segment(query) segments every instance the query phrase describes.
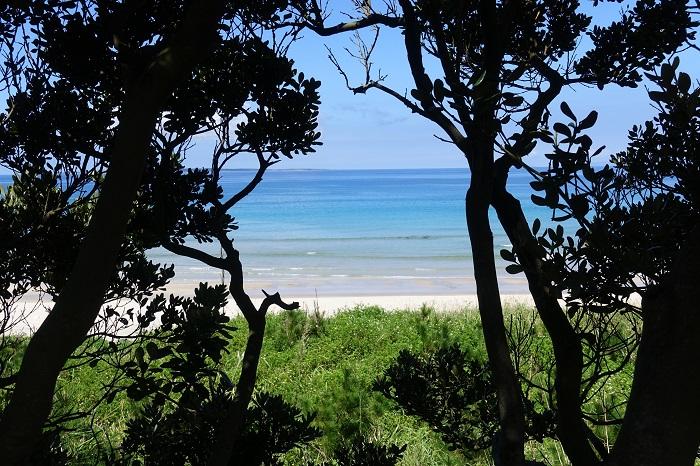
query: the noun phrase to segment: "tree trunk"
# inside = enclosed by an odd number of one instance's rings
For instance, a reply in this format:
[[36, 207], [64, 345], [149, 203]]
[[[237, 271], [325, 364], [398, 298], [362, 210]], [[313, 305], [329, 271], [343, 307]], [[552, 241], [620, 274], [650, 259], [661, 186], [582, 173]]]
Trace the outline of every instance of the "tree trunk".
[[635, 367], [633, 383], [622, 427], [607, 466], [654, 466], [658, 465], [681, 466], [692, 466], [700, 443], [700, 346], [700, 313], [697, 308], [700, 297], [700, 274], [696, 271], [700, 260], [700, 225], [688, 237], [667, 280], [642, 299], [643, 329]]
[[501, 223], [524, 269], [530, 291], [539, 315], [552, 341], [556, 366], [555, 384], [557, 407], [557, 435], [567, 455], [574, 466], [591, 466], [599, 462], [594, 450], [588, 440], [588, 428], [582, 417], [580, 392], [583, 364], [582, 346], [580, 340], [560, 306], [555, 291], [551, 288], [551, 284], [543, 275], [543, 265], [537, 250], [537, 242], [530, 230], [519, 201], [506, 191], [507, 167], [498, 171], [500, 177], [496, 180], [492, 202]]
[[471, 244], [475, 279], [479, 309], [487, 352], [495, 382], [498, 398], [500, 430], [494, 442], [493, 455], [496, 466], [524, 465], [524, 417], [520, 385], [513, 367], [507, 340], [495, 265], [493, 237], [489, 222], [488, 213], [490, 205], [491, 184], [488, 177], [492, 172], [482, 173], [473, 171], [470, 186], [467, 192], [465, 201], [467, 225]]
[[129, 215], [142, 175], [147, 151], [157, 118], [166, 100], [176, 86], [206, 52], [214, 40], [223, 2], [201, 2], [193, 4], [172, 42], [148, 69], [133, 82], [127, 93], [127, 99], [121, 112], [110, 165], [84, 240], [71, 273], [52, 310], [32, 338], [24, 355], [12, 396], [2, 415], [0, 422], [0, 457], [5, 465], [21, 464], [32, 452], [33, 447], [51, 410], [56, 380], [70, 354], [82, 343], [99, 312], [108, 283], [114, 271]]
[[274, 304], [285, 310], [299, 309], [299, 302], [288, 304], [283, 301], [278, 293], [267, 295], [259, 307], [255, 307], [248, 294], [244, 291], [242, 269], [238, 254], [230, 242], [224, 242], [224, 248], [228, 251], [230, 264], [228, 270], [231, 275], [230, 292], [246, 320], [249, 328], [249, 333], [235, 395], [230, 401], [217, 432], [207, 463], [210, 466], [225, 466], [230, 464], [231, 458], [245, 421], [247, 410], [253, 395], [257, 377], [257, 370], [262, 349], [266, 324], [266, 315], [270, 306]]
[[262, 349], [266, 324], [266, 313], [256, 309], [249, 296], [241, 290], [233, 291], [233, 282], [231, 294], [244, 315], [248, 325], [249, 332], [241, 366], [241, 372], [237, 383], [235, 396], [229, 403], [227, 410], [219, 427], [212, 450], [207, 463], [210, 466], [224, 466], [228, 465], [245, 420], [245, 416], [253, 394], [257, 376], [257, 369]]

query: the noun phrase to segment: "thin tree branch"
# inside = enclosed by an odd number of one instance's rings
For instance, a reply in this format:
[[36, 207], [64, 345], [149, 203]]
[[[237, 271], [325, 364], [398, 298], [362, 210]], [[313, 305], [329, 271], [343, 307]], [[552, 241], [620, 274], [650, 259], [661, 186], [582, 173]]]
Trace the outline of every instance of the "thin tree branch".
[[325, 37], [345, 32], [359, 30], [371, 26], [382, 25], [393, 28], [397, 28], [402, 26], [404, 21], [402, 17], [394, 17], [376, 13], [372, 13], [364, 17], [351, 21], [338, 23], [332, 26], [325, 26], [322, 21], [301, 22], [297, 23], [286, 23], [289, 25], [300, 27], [307, 27], [319, 35]]
[[265, 173], [268, 168], [276, 162], [272, 161], [268, 161], [260, 150], [256, 150], [256, 154], [259, 162], [259, 166], [254, 177], [251, 180], [243, 189], [223, 203], [221, 205], [221, 210], [226, 211], [235, 205], [253, 191], [262, 180]]
[[192, 258], [212, 267], [227, 270], [227, 262], [225, 259], [212, 256], [198, 249], [187, 246], [170, 241], [162, 243], [162, 247], [175, 254]]

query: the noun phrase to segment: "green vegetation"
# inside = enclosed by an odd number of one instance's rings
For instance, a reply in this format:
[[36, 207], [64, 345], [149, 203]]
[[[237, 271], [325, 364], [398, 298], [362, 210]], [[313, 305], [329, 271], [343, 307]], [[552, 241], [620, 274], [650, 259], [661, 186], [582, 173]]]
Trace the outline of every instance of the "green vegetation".
[[[452, 313], [438, 313], [426, 307], [418, 311], [390, 311], [370, 306], [347, 310], [326, 318], [320, 312], [287, 311], [269, 316], [260, 365], [257, 391], [277, 394], [306, 413], [317, 413], [313, 425], [322, 431], [323, 435], [301, 449], [292, 450], [285, 457], [286, 464], [298, 465], [328, 461], [334, 451], [349, 447], [354, 440], [364, 438], [376, 444], [406, 446], [401, 465], [430, 465], [491, 464], [488, 450], [477, 452], [450, 451], [439, 435], [423, 421], [405, 414], [402, 408], [372, 389], [372, 385], [396, 359], [402, 349], [422, 355], [457, 343], [471, 360], [486, 362], [486, 356], [477, 309], [465, 309]], [[80, 418], [70, 425], [73, 430], [62, 434], [62, 442], [73, 464], [94, 463], [98, 457], [107, 460], [111, 451], [120, 445], [127, 421], [138, 414], [140, 405], [128, 399], [124, 391], [118, 392], [112, 402], [102, 402], [94, 411], [91, 404], [104, 395], [103, 381], [110, 380], [114, 371], [104, 362], [92, 367], [86, 366], [64, 371], [59, 381], [54, 414], [80, 410], [92, 411], [92, 416]], [[530, 379], [546, 385], [553, 359], [551, 345], [540, 323], [531, 326], [532, 310], [519, 304], [506, 307], [511, 337], [520, 341], [519, 368]], [[632, 362], [605, 383], [584, 407], [586, 412], [597, 413], [610, 419], [620, 417], [623, 410], [610, 408], [627, 397], [632, 375]], [[220, 363], [232, 380], [236, 378], [247, 336], [243, 317], [231, 321], [239, 330], [233, 332], [231, 347]], [[526, 455], [545, 460], [550, 464], [568, 464], [558, 442], [546, 438], [545, 443], [528, 442]], [[600, 427], [596, 434], [612, 443], [616, 434], [615, 427]], [[545, 407], [548, 402], [546, 394], [530, 390], [530, 398]], [[522, 333], [525, 328], [532, 329], [526, 344]]]
[[[563, 449], [575, 466], [691, 465], [700, 440], [700, 354], [696, 264], [700, 262], [700, 89], [680, 67], [678, 52], [695, 50], [700, 1], [620, 0], [619, 22], [577, 0], [412, 1], [354, 2], [339, 25], [328, 1], [98, 1], [24, 0], [0, 6], [0, 93], [7, 97], [0, 118], [0, 166], [12, 172], [12, 185], [0, 198], [0, 462], [9, 465], [91, 463], [119, 464], [270, 465], [289, 454], [287, 464], [393, 465], [403, 455], [405, 464], [490, 463], [518, 466], [562, 463]], [[234, 245], [234, 207], [260, 183], [267, 169], [287, 157], [311, 153], [318, 144], [319, 82], [297, 71], [285, 53], [308, 30], [327, 36], [352, 31], [364, 79], [356, 83], [330, 50], [330, 59], [354, 94], [381, 91], [439, 127], [439, 139], [452, 143], [466, 160], [470, 173], [465, 208], [480, 314], [437, 316], [429, 312], [387, 314], [376, 308], [357, 309], [328, 320], [303, 315], [274, 292], [255, 307], [243, 284], [244, 266]], [[587, 134], [598, 118], [596, 109], [579, 119], [560, 93], [571, 86], [636, 87], [654, 83], [648, 94], [659, 114], [630, 130], [627, 150], [611, 155]], [[159, 247], [229, 273], [229, 286], [200, 287], [192, 300], [158, 294], [174, 276], [174, 267], [150, 263], [146, 251]], [[493, 209], [513, 248], [501, 252], [511, 274], [524, 274], [537, 311], [515, 310], [503, 317], [489, 213]], [[402, 34], [410, 85], [392, 89], [372, 57], [382, 28]], [[528, 224], [519, 201], [509, 192], [508, 177], [518, 169], [532, 175], [532, 203], [551, 208], [551, 222], [575, 221], [580, 228], [569, 237], [563, 225]], [[55, 304], [28, 344], [11, 336], [21, 298], [35, 291]], [[258, 168], [238, 194], [225, 194], [220, 175], [238, 155], [257, 158]], [[187, 153], [206, 135], [212, 153], [207, 169], [187, 169]], [[228, 295], [243, 315], [233, 341], [221, 310]], [[134, 339], [123, 337], [123, 326], [135, 325], [135, 335], [159, 319], [160, 329]], [[544, 171], [531, 167], [528, 156], [537, 150], [551, 161]], [[291, 312], [273, 318], [264, 347], [266, 313], [273, 305]], [[218, 244], [219, 254], [210, 254], [198, 244]], [[118, 302], [137, 303], [140, 315]]]

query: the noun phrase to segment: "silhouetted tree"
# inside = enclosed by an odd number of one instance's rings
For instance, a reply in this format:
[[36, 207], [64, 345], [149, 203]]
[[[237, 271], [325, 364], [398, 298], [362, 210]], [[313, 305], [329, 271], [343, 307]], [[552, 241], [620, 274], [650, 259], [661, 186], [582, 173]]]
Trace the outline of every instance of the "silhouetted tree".
[[[23, 357], [21, 368], [16, 377], [15, 389], [0, 422], [0, 455], [7, 464], [14, 464], [27, 457], [51, 409], [53, 393], [57, 376], [71, 353], [78, 347], [93, 324], [101, 306], [108, 281], [114, 270], [132, 202], [135, 196], [154, 124], [174, 86], [191, 71], [196, 62], [209, 48], [217, 34], [217, 25], [223, 12], [222, 3], [206, 6], [202, 3], [195, 3], [169, 22], [163, 22], [161, 31], [148, 37], [138, 37], [130, 60], [122, 62], [131, 74], [126, 80], [114, 138], [109, 147], [110, 167], [88, 226], [88, 231], [71, 272], [51, 312], [32, 338]], [[117, 58], [130, 48], [109, 43], [106, 37], [87, 34], [78, 37], [84, 14], [88, 24], [96, 25], [94, 9], [80, 9], [75, 4], [58, 2], [18, 5], [25, 21], [36, 24], [33, 42], [44, 52], [36, 57], [55, 66], [55, 72], [83, 78], [83, 88], [96, 84], [90, 75], [102, 68], [96, 63], [89, 62], [95, 55], [84, 53], [90, 45], [102, 48], [102, 59], [112, 66], [102, 67], [113, 81], [120, 76]], [[42, 47], [53, 33], [62, 33], [65, 45], [66, 37], [88, 39], [81, 49], [74, 48]], [[138, 56], [134, 58], [144, 41], [153, 43]], [[70, 62], [69, 57], [85, 57], [84, 63]], [[30, 61], [27, 70], [34, 71]], [[95, 86], [93, 92], [102, 90]], [[43, 80], [50, 85], [52, 80]]]
[[[563, 290], [554, 286], [537, 251], [531, 250], [536, 242], [518, 201], [505, 189], [510, 168], [522, 168], [524, 157], [531, 153], [539, 141], [551, 141], [548, 129], [549, 107], [565, 87], [588, 84], [603, 88], [608, 85], [638, 86], [644, 75], [694, 37], [691, 8], [686, 0], [628, 2], [619, 20], [607, 26], [590, 27], [592, 17], [582, 12], [577, 0], [474, 0], [459, 2], [432, 0], [385, 2], [385, 10], [380, 12], [372, 2], [354, 2], [358, 12], [353, 19], [329, 26], [329, 14], [316, 0], [297, 2], [293, 24], [305, 26], [323, 36], [374, 27], [374, 40], [366, 43], [358, 35], [358, 56], [364, 64], [365, 81], [354, 86], [334, 55], [330, 55], [352, 92], [363, 93], [373, 89], [389, 94], [413, 112], [435, 123], [466, 158], [472, 174], [465, 201], [467, 223], [471, 245], [478, 299], [486, 345], [498, 395], [500, 428], [495, 464], [522, 465], [525, 425], [520, 385], [510, 357], [496, 275], [492, 236], [488, 216], [489, 207], [494, 207], [519, 259], [540, 316], [552, 340], [556, 362], [557, 435], [573, 464], [595, 464], [605, 452], [595, 447], [595, 439], [582, 417], [580, 391], [584, 366], [581, 336], [557, 301]], [[386, 86], [382, 74], [372, 75], [371, 58], [380, 26], [402, 29], [405, 51], [415, 87], [408, 94]], [[580, 38], [587, 34], [592, 44], [588, 51], [576, 53]], [[437, 66], [426, 70], [425, 55], [434, 58]]]
[[[207, 463], [213, 449], [220, 449], [218, 435], [223, 423], [228, 422], [230, 417], [231, 391], [234, 387], [225, 373], [217, 367], [230, 341], [230, 332], [235, 331], [222, 311], [228, 292], [223, 284], [212, 288], [201, 283], [193, 298], [170, 297], [167, 301], [162, 295], [152, 301], [140, 320], [141, 325], [147, 325], [160, 314], [161, 324], [145, 342], [134, 351], [135, 355], [120, 367], [127, 375], [126, 392], [132, 399], [146, 403], [140, 415], [128, 422], [122, 447], [124, 460], [142, 460], [145, 464], [198, 465]], [[296, 408], [287, 404], [281, 397], [259, 392], [251, 402], [250, 410], [241, 428], [240, 439], [226, 464], [244, 464], [248, 465], [277, 464], [277, 456], [320, 435], [318, 430], [310, 426], [314, 415], [304, 415]], [[233, 444], [234, 438], [227, 438], [227, 443]]]
[[[219, 427], [220, 440], [212, 451], [212, 461], [222, 465], [228, 461], [254, 390], [258, 363], [264, 337], [266, 312], [273, 304], [288, 310], [298, 308], [298, 303], [285, 304], [278, 293], [268, 294], [259, 306], [255, 306], [244, 288], [243, 268], [231, 234], [237, 227], [230, 211], [261, 182], [267, 169], [280, 161], [281, 157], [291, 158], [293, 154], [313, 152], [321, 134], [316, 131], [319, 101], [318, 90], [320, 82], [296, 72], [290, 60], [280, 55], [288, 45], [285, 38], [271, 47], [256, 36], [246, 40], [236, 39], [222, 42], [201, 66], [196, 84], [175, 91], [174, 98], [176, 104], [157, 131], [153, 164], [147, 167], [147, 181], [138, 200], [134, 227], [149, 232], [148, 247], [162, 247], [176, 254], [190, 257], [229, 274], [228, 291], [248, 323], [248, 339], [235, 392], [236, 398], [229, 407], [230, 415]], [[251, 180], [239, 191], [224, 198], [221, 173], [236, 156], [253, 155], [258, 160], [258, 168]], [[182, 164], [192, 134], [203, 134], [207, 132], [215, 133], [218, 142], [213, 152], [210, 169], [185, 169]], [[187, 237], [196, 239], [199, 244], [217, 242], [224, 254], [220, 257], [198, 247], [184, 244]]]
[[[132, 298], [142, 304], [173, 275], [172, 268], [161, 268], [145, 260], [144, 249], [160, 245], [201, 258], [203, 254], [183, 244], [184, 236], [220, 241], [227, 254], [215, 262], [231, 274], [230, 292], [252, 326], [236, 401], [223, 414], [222, 436], [213, 451], [226, 461], [253, 391], [266, 310], [274, 303], [288, 307], [277, 294], [269, 295], [257, 309], [243, 289], [241, 265], [228, 233], [235, 225], [227, 211], [258, 184], [265, 170], [281, 155], [310, 151], [316, 142], [317, 82], [296, 74], [289, 61], [278, 56], [284, 48], [273, 33], [273, 47], [258, 37], [267, 22], [280, 20], [273, 14], [287, 2], [95, 2], [29, 1], [0, 6], [2, 50], [5, 60], [0, 79], [9, 104], [0, 121], [2, 164], [15, 173], [10, 193], [3, 197], [3, 237], [10, 239], [4, 252], [11, 268], [1, 277], [8, 291], [2, 299], [14, 299], [31, 289], [41, 288], [57, 303], [29, 342], [19, 371], [7, 380], [15, 386], [0, 420], [0, 454], [7, 465], [26, 460], [51, 409], [55, 380], [69, 357], [83, 342], [106, 299]], [[253, 181], [242, 191], [224, 202], [218, 184], [221, 169], [232, 156], [249, 150], [258, 155], [261, 167]], [[211, 170], [184, 171], [181, 164], [184, 151], [193, 136], [218, 129], [223, 133]], [[234, 118], [243, 119], [234, 131], [229, 128]], [[107, 306], [107, 317], [115, 317], [117, 311]], [[149, 223], [142, 220], [149, 214], [155, 214]], [[173, 187], [156, 185], [172, 181]], [[175, 201], [161, 197], [175, 195]]]
[[[610, 165], [595, 167], [603, 148], [592, 150], [591, 138], [584, 134], [596, 119], [589, 117], [579, 121], [571, 111], [566, 112], [570, 121], [553, 126], [559, 136], [552, 152], [546, 155], [551, 161], [548, 171], [534, 174], [538, 177], [531, 185], [545, 196], [533, 196], [533, 201], [552, 208], [556, 221], [577, 220], [577, 230], [569, 236], [562, 227], [548, 229], [538, 237], [538, 251], [546, 267], [545, 273], [559, 289], [566, 290], [565, 301], [572, 320], [590, 314], [604, 320], [621, 313], [642, 317], [643, 324], [632, 389], [619, 435], [608, 464], [692, 464], [700, 443], [700, 432], [696, 420], [700, 412], [696, 394], [700, 388], [700, 379], [697, 374], [699, 352], [697, 338], [700, 327], [696, 300], [700, 280], [692, 268], [698, 259], [700, 179], [700, 89], [692, 86], [690, 75], [677, 71], [679, 59], [661, 66], [659, 73], [648, 76], [659, 88], [648, 93], [659, 112], [653, 120], [630, 129], [628, 150], [612, 155]], [[602, 331], [589, 334], [592, 349], [607, 336]]]

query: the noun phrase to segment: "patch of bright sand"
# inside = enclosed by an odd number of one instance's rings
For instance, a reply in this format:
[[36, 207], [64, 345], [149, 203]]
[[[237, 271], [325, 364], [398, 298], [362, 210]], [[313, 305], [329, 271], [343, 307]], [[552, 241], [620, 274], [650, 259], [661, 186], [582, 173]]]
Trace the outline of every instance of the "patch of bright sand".
[[[347, 296], [317, 297], [306, 297], [291, 299], [284, 298], [287, 302], [298, 301], [302, 310], [313, 311], [316, 307], [327, 315], [331, 315], [343, 310], [361, 306], [378, 306], [390, 311], [392, 310], [419, 309], [424, 305], [431, 307], [435, 310], [441, 312], [458, 311], [464, 309], [477, 309], [477, 295], [441, 295], [437, 296], [419, 295], [396, 295], [394, 296], [365, 296], [357, 297]], [[534, 304], [530, 295], [502, 295], [503, 304]], [[234, 306], [228, 305], [227, 312], [237, 312]], [[261, 299], [254, 299], [256, 306], [260, 303]], [[275, 308], [270, 311], [275, 312]]]
[[[318, 308], [325, 316], [329, 316], [345, 309], [351, 309], [358, 306], [378, 306], [390, 311], [407, 309], [418, 310], [422, 305], [426, 305], [439, 312], [453, 312], [465, 309], [477, 309], [477, 297], [473, 294], [463, 294], [461, 295], [384, 295], [362, 296], [304, 296], [298, 297], [282, 295], [283, 300], [289, 303], [296, 301], [300, 303], [300, 309], [311, 312]], [[12, 333], [31, 333], [37, 329], [44, 319], [52, 305], [50, 301], [45, 300], [40, 304], [28, 297], [18, 305], [28, 311], [26, 317], [12, 329]], [[503, 304], [517, 304], [534, 305], [532, 298], [529, 294], [502, 294], [502, 300]], [[193, 294], [193, 286], [183, 285], [170, 285], [165, 292], [187, 296]], [[227, 315], [234, 316], [240, 312], [237, 307], [230, 298], [225, 310]], [[263, 297], [253, 297], [253, 302], [258, 307]], [[273, 306], [269, 312], [279, 312], [280, 308]]]

